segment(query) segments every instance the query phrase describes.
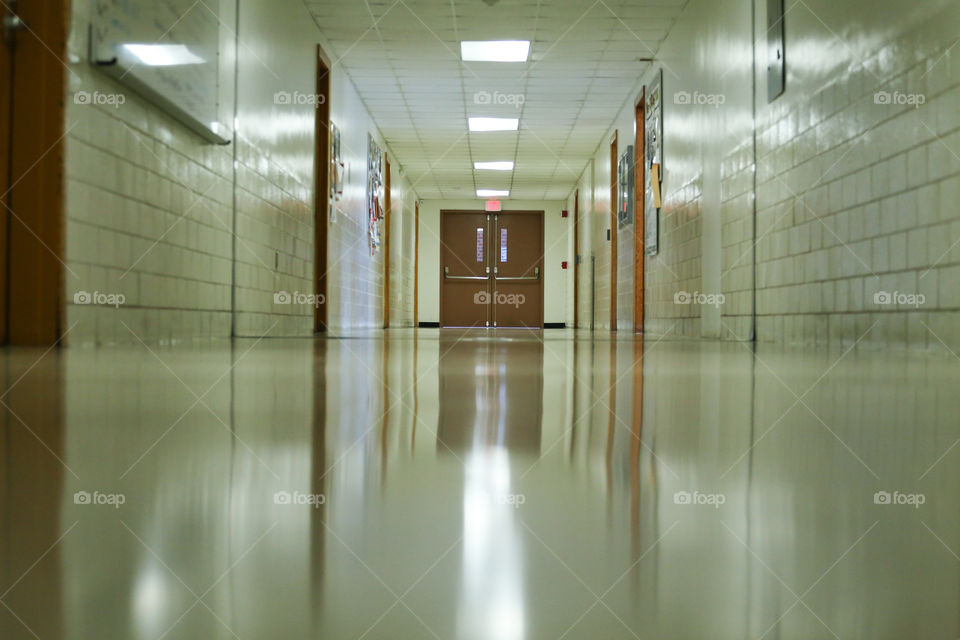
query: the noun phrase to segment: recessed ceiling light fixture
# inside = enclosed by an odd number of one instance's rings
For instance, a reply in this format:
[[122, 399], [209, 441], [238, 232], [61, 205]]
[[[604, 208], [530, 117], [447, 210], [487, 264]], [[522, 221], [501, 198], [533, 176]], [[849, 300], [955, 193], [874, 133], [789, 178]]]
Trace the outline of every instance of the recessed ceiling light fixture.
[[519, 127], [519, 119], [515, 118], [472, 117], [469, 117], [468, 122], [470, 131], [516, 131]]
[[529, 55], [530, 41], [522, 40], [500, 40], [496, 41], [461, 41], [461, 55], [463, 61], [508, 62], [527, 62]]
[[509, 196], [509, 190], [478, 189], [477, 188], [476, 193], [477, 197], [485, 198], [486, 197], [505, 197]]
[[483, 170], [506, 171], [514, 170], [514, 162], [510, 161], [493, 161], [491, 162], [474, 162], [474, 166], [475, 170]]

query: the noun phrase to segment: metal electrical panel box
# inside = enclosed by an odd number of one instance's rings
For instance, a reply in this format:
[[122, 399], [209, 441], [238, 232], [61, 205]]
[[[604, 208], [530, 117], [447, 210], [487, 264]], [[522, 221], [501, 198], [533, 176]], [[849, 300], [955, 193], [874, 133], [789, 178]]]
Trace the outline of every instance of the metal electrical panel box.
[[785, 38], [784, 17], [784, 0], [767, 0], [767, 76], [768, 102], [772, 102], [784, 92], [785, 86], [785, 57], [784, 42]]

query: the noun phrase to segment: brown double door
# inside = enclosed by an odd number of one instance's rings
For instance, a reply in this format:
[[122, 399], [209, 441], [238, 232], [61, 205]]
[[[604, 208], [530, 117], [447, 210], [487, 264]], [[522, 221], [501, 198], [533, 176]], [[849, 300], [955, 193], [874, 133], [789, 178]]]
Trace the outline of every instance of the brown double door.
[[543, 328], [543, 211], [514, 211], [491, 213], [476, 211], [441, 211], [441, 254], [440, 258], [441, 298], [441, 327], [500, 327]]

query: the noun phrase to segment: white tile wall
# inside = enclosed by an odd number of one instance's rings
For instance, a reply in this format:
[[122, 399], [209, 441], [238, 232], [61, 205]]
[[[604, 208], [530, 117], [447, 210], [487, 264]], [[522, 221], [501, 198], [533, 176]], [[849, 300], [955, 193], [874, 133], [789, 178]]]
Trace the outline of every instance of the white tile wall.
[[[240, 123], [236, 144], [222, 147], [206, 143], [133, 92], [93, 69], [87, 61], [87, 28], [92, 0], [73, 3], [66, 145], [66, 237], [69, 340], [73, 343], [155, 341], [236, 335], [311, 335], [313, 307], [274, 304], [274, 291], [312, 291], [314, 214], [314, 121], [312, 107], [276, 105], [272, 96], [279, 90], [315, 93], [314, 55], [319, 33], [304, 5], [297, 0], [242, 2], [239, 23], [237, 107], [234, 112], [232, 16], [226, 2], [223, 20], [226, 45], [221, 52], [221, 121]], [[349, 170], [338, 217], [330, 226], [328, 303], [330, 331], [382, 326], [383, 251], [372, 257], [367, 246], [364, 188], [368, 131], [380, 139], [377, 128], [342, 68], [332, 72], [331, 119], [342, 128]], [[393, 293], [398, 323], [412, 322], [412, 259], [413, 189], [394, 172], [394, 218]], [[76, 104], [72, 95], [80, 90], [125, 94], [126, 102], [119, 108]], [[77, 292], [121, 293], [126, 298], [120, 308], [73, 303]]]
[[[664, 207], [661, 213], [660, 255], [646, 259], [646, 326], [648, 333], [747, 340], [753, 328], [754, 276], [756, 280], [757, 335], [759, 340], [810, 343], [853, 343], [877, 323], [866, 342], [960, 348], [960, 286], [960, 74], [954, 26], [960, 19], [960, 5], [936, 0], [879, 8], [866, 0], [840, 4], [822, 0], [794, 4], [787, 19], [787, 92], [769, 106], [766, 99], [764, 47], [757, 48], [756, 155], [754, 151], [751, 2], [692, 0], [658, 53], [658, 64], [664, 71]], [[622, 106], [594, 154], [594, 212], [606, 215], [609, 170], [608, 139], [614, 128], [625, 131], [632, 119], [632, 104]], [[591, 242], [597, 259], [596, 300], [598, 326], [607, 326], [609, 302], [609, 248], [604, 220]], [[632, 253], [620, 243], [620, 328], [630, 321]], [[726, 297], [719, 311], [673, 303], [676, 292], [716, 292]], [[873, 295], [882, 291], [924, 296], [920, 306], [875, 304]], [[677, 91], [723, 96], [722, 105], [681, 105], [673, 100]], [[920, 105], [877, 104], [880, 93], [923, 97]], [[765, 24], [765, 9], [758, 7], [757, 25]]]

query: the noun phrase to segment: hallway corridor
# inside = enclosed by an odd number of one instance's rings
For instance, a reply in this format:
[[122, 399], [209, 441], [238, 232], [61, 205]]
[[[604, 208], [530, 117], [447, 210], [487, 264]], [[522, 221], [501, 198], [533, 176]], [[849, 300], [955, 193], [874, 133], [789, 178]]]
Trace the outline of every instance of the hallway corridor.
[[867, 350], [801, 349], [728, 343], [697, 343], [557, 332], [397, 330], [378, 337], [331, 340], [239, 340], [189, 349], [146, 345], [59, 351], [3, 351], [3, 483], [20, 516], [3, 522], [2, 638], [186, 640], [300, 638], [586, 639], [955, 638], [960, 610], [960, 542], [957, 503], [960, 404], [952, 355]]
[[0, 640], [960, 640], [960, 0], [0, 0]]

